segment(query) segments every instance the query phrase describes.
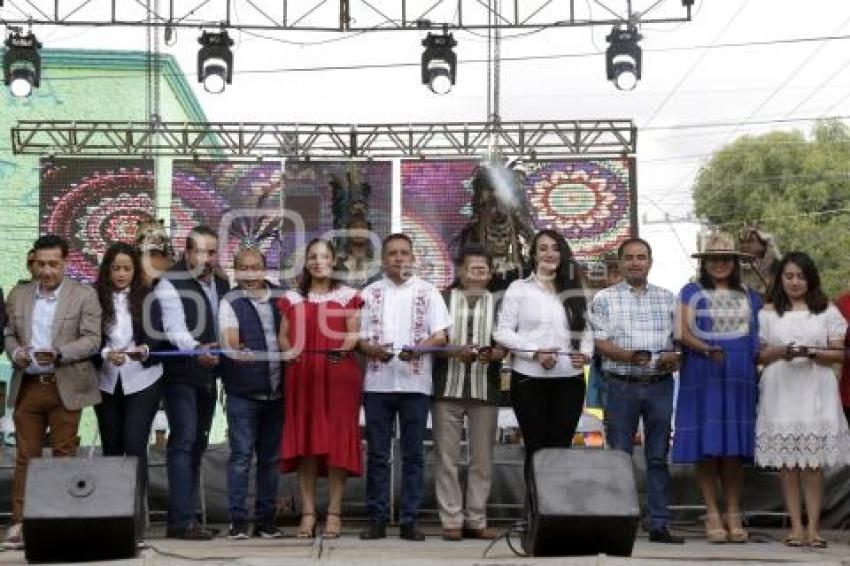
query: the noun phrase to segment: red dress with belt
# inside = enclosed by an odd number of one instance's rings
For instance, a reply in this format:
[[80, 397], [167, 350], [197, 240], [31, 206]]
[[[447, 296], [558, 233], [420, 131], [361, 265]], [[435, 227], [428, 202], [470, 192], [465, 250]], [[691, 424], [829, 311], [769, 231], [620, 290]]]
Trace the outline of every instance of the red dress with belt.
[[363, 385], [363, 376], [354, 353], [348, 353], [336, 364], [322, 351], [340, 348], [346, 335], [346, 313], [362, 307], [363, 302], [356, 290], [343, 286], [324, 294], [309, 294], [306, 298], [291, 290], [278, 301], [278, 306], [288, 325], [289, 344], [298, 354], [296, 359], [287, 365], [284, 384], [284, 424], [281, 449], [281, 467], [283, 472], [295, 471], [302, 457], [316, 457], [319, 475], [326, 475], [328, 467], [340, 468], [352, 475], [361, 476], [362, 470], [359, 416]]

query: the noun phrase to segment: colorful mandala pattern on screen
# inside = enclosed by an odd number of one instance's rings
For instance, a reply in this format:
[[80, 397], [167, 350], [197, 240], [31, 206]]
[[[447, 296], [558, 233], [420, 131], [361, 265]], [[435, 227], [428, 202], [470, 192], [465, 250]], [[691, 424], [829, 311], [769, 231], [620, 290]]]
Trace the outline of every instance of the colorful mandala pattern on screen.
[[[634, 161], [629, 159], [614, 160], [574, 160], [542, 161], [524, 164], [526, 172], [525, 190], [532, 209], [534, 229], [554, 228], [565, 235], [579, 260], [593, 260], [613, 250], [637, 228], [631, 182]], [[472, 196], [465, 183], [473, 174], [479, 162], [471, 160], [443, 160], [437, 161], [409, 160], [401, 163], [402, 211], [403, 230], [414, 238], [418, 252], [417, 259], [421, 275], [441, 287], [448, 285], [454, 276], [449, 245], [471, 217], [470, 202]]]
[[530, 170], [526, 183], [526, 191], [532, 207], [536, 229], [551, 228], [558, 230], [566, 237], [577, 257], [581, 259], [594, 259], [614, 249], [624, 240], [630, 236], [633, 225], [633, 206], [629, 181], [631, 168], [628, 160], [606, 161], [570, 161], [542, 162]]
[[45, 159], [40, 161], [40, 234], [58, 234], [69, 241], [70, 251], [65, 272], [71, 277], [86, 282], [93, 282], [97, 274], [97, 267], [108, 246], [115, 242], [133, 242], [137, 223], [153, 220], [155, 192], [152, 160]]

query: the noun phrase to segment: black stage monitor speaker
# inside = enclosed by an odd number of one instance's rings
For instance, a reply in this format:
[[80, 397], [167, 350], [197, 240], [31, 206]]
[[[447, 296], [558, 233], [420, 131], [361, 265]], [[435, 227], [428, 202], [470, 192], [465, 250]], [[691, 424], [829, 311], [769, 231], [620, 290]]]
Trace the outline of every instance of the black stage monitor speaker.
[[528, 528], [522, 541], [524, 550], [532, 556], [564, 556], [605, 554], [619, 556], [631, 556], [637, 530], [639, 515], [639, 505], [631, 457], [624, 452], [594, 448], [551, 448], [537, 451], [533, 456]]
[[31, 562], [70, 562], [130, 558], [137, 556], [136, 521], [141, 520], [137, 492], [137, 457], [99, 457], [95, 458], [34, 458], [29, 463], [25, 493], [23, 532], [26, 559]]

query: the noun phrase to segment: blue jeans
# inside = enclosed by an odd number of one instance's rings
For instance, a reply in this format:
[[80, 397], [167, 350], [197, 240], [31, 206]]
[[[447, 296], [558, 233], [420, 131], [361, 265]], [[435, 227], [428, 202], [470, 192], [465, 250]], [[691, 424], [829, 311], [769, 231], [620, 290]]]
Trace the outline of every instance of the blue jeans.
[[231, 523], [243, 523], [250, 520], [246, 503], [248, 495], [249, 475], [254, 452], [257, 458], [256, 471], [256, 490], [254, 522], [258, 524], [273, 524], [274, 520], [280, 472], [278, 468], [283, 420], [283, 403], [282, 399], [270, 400], [257, 400], [236, 395], [228, 395], [226, 403], [230, 452], [227, 469], [228, 510]]
[[402, 459], [402, 478], [400, 500], [400, 521], [402, 525], [415, 523], [424, 488], [424, 443], [430, 400], [429, 396], [417, 393], [386, 393], [364, 392], [364, 404], [366, 423], [366, 437], [368, 445], [366, 495], [369, 520], [385, 524], [389, 519], [390, 470], [391, 466], [390, 456], [395, 418], [399, 416]]
[[628, 383], [609, 375], [607, 379], [606, 422], [606, 438], [610, 447], [632, 453], [633, 438], [637, 430], [639, 419], [643, 416], [644, 430], [644, 448], [647, 465], [647, 503], [651, 530], [666, 528], [670, 515], [667, 508], [670, 477], [667, 461], [670, 438], [674, 383], [672, 377], [651, 384]]
[[201, 462], [208, 443], [208, 439], [216, 402], [216, 383], [211, 384], [193, 385], [166, 383], [164, 395], [169, 426], [169, 433], [167, 447], [167, 470], [169, 485], [168, 529], [186, 529], [195, 523], [195, 512]]

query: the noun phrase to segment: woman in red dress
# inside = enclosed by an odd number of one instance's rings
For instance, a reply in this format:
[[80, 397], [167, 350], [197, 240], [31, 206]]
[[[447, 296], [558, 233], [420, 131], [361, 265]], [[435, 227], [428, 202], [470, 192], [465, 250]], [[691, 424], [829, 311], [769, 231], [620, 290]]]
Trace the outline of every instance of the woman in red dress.
[[302, 539], [315, 537], [316, 518], [315, 497], [317, 476], [327, 476], [329, 498], [324, 538], [338, 538], [341, 528], [340, 511], [346, 475], [360, 476], [362, 470], [359, 419], [362, 390], [362, 374], [353, 351], [357, 344], [359, 328], [359, 311], [362, 301], [356, 290], [342, 285], [331, 277], [336, 254], [330, 241], [315, 239], [306, 248], [306, 261], [298, 291], [289, 291], [277, 302], [283, 316], [279, 336], [281, 350], [289, 361], [285, 374], [284, 404], [285, 410], [281, 465], [284, 473], [297, 470], [302, 501], [302, 518], [297, 536]]

